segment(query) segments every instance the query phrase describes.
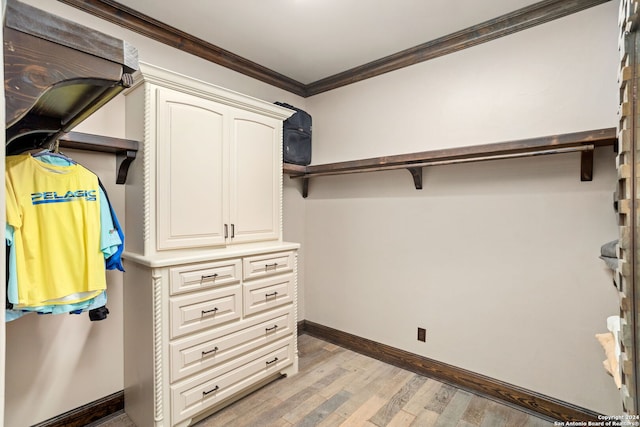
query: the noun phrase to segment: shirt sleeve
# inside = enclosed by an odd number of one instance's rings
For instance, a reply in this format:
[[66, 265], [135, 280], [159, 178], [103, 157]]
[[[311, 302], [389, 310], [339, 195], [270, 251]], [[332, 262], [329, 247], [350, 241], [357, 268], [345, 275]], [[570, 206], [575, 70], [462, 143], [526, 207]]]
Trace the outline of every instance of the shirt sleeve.
[[101, 187], [100, 190], [100, 206], [101, 228], [101, 249], [105, 258], [108, 258], [116, 252], [121, 244], [123, 243], [115, 227], [112, 219], [110, 205]]

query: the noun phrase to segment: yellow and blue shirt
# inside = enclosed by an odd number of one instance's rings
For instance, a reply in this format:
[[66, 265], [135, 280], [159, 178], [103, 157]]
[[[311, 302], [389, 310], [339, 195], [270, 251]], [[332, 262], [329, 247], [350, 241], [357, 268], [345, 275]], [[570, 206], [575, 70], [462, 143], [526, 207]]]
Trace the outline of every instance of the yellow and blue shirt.
[[99, 295], [106, 289], [105, 264], [101, 238], [101, 203], [100, 190], [97, 177], [90, 171], [78, 164], [64, 166], [42, 163], [28, 154], [6, 157], [6, 172], [5, 176], [7, 224], [14, 230], [12, 249], [15, 253], [18, 290], [18, 309], [22, 306], [63, 305], [86, 301]]

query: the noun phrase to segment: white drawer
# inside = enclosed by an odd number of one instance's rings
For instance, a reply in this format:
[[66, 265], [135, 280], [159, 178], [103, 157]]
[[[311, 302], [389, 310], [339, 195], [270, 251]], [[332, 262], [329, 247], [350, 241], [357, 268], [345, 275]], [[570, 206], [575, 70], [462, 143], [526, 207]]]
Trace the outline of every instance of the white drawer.
[[171, 342], [170, 347], [170, 381], [174, 382], [187, 376], [212, 367], [227, 361], [232, 358], [246, 353], [293, 333], [293, 314], [290, 306], [253, 318], [248, 322], [243, 322], [243, 329], [230, 333], [228, 328], [219, 328]]
[[274, 253], [264, 254], [243, 258], [243, 276], [245, 280], [263, 277], [283, 272], [292, 271], [294, 266], [294, 252], [280, 252], [278, 253]]
[[214, 287], [233, 284], [239, 282], [241, 278], [241, 263], [240, 258], [226, 261], [203, 263], [170, 268], [170, 291], [171, 295], [192, 291], [206, 289]]
[[171, 339], [179, 336], [240, 318], [241, 302], [242, 298], [241, 285], [177, 296], [170, 298], [170, 311]]
[[280, 306], [289, 303], [293, 302], [294, 277], [293, 273], [288, 273], [263, 279], [250, 281], [243, 284], [244, 301], [243, 306], [244, 310], [243, 312], [245, 316], [254, 314]]
[[226, 364], [205, 372], [193, 378], [171, 386], [171, 409], [172, 425], [192, 417], [211, 408], [225, 399], [259, 381], [275, 374], [291, 364], [293, 360], [293, 346], [291, 340], [284, 340], [269, 345]]

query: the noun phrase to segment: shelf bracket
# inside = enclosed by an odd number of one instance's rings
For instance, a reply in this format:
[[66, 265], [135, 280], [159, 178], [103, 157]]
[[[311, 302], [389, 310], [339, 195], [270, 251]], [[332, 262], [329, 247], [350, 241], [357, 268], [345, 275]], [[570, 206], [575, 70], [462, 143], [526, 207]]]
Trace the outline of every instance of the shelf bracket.
[[126, 184], [127, 177], [129, 168], [131, 164], [136, 157], [136, 150], [124, 150], [116, 153], [116, 160], [118, 164], [117, 171], [116, 184]]
[[591, 181], [593, 180], [594, 151], [595, 150], [590, 149], [581, 152], [581, 168], [580, 177], [582, 182]]
[[423, 168], [421, 167], [411, 167], [406, 169], [410, 172], [412, 176], [416, 190], [419, 190], [423, 188], [422, 181], [423, 183]]

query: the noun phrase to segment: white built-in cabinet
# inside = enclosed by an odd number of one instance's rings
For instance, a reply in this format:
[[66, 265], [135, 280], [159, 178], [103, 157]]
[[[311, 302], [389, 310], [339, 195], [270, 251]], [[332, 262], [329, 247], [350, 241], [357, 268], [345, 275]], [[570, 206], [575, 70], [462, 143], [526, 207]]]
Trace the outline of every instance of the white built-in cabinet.
[[142, 426], [185, 426], [206, 416], [274, 378], [297, 373], [297, 244], [282, 241], [282, 120], [292, 114], [290, 110], [144, 63], [134, 84], [126, 93], [127, 137], [142, 141], [142, 154], [131, 167], [126, 190], [126, 221], [124, 305], [125, 367], [125, 410], [136, 424]]

